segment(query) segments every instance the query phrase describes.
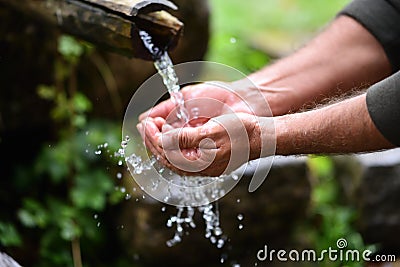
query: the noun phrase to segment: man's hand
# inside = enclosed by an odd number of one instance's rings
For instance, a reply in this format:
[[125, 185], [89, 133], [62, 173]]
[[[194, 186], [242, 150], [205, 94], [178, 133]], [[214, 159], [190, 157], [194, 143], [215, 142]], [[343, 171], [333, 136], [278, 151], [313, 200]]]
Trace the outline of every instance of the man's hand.
[[[193, 113], [194, 108], [200, 108], [198, 104], [195, 100], [198, 99], [210, 98], [220, 102], [220, 105], [214, 105], [211, 109], [207, 109], [209, 117], [214, 117], [225, 113], [225, 108], [230, 107], [236, 109], [245, 109], [240, 103], [240, 99], [233, 93], [231, 93], [227, 90], [218, 86], [211, 85], [205, 84], [198, 84], [200, 85], [185, 86], [181, 91], [183, 95], [185, 102], [185, 106], [189, 113]], [[172, 116], [175, 109], [175, 104], [169, 99], [161, 103], [144, 113], [139, 116], [139, 121], [144, 121], [147, 117], [154, 118], [159, 117], [165, 119], [169, 116]]]
[[[185, 103], [185, 107], [192, 116], [200, 115], [204, 117], [213, 118], [227, 113], [238, 112], [253, 114], [260, 116], [270, 116], [272, 115], [266, 102], [263, 98], [262, 94], [254, 84], [252, 84], [250, 80], [246, 79], [232, 83], [212, 82], [188, 86], [184, 87], [181, 91], [183, 95]], [[139, 121], [142, 121], [149, 117], [154, 118], [159, 117], [165, 119], [169, 116], [171, 117], [175, 114], [175, 104], [169, 99], [168, 99], [139, 116]]]
[[[181, 174], [188, 175], [219, 176], [223, 174], [228, 174], [250, 160], [257, 158], [261, 155], [262, 141], [262, 130], [260, 125], [266, 124], [266, 120], [272, 121], [272, 119], [255, 117], [257, 116], [244, 113], [236, 113], [223, 115], [209, 120], [203, 125], [195, 127], [185, 127], [174, 129], [168, 129], [163, 118], [151, 118], [141, 123], [138, 128], [152, 153], [158, 156], [162, 163], [174, 171]], [[264, 130], [267, 127], [262, 126]]]

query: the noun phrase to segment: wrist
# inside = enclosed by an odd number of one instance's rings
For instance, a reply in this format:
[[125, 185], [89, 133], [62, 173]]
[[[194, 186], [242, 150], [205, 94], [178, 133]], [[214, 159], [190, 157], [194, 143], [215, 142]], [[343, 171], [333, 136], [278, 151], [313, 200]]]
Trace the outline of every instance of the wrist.
[[290, 155], [290, 144], [291, 144], [296, 141], [294, 140], [291, 141], [289, 125], [290, 115], [285, 115], [287, 116], [283, 116], [275, 117], [274, 120], [275, 127], [276, 143], [276, 155], [281, 155], [283, 156]]
[[253, 130], [250, 136], [250, 160], [271, 156], [275, 154], [276, 144], [275, 127], [274, 118], [270, 117], [256, 117], [253, 121]]

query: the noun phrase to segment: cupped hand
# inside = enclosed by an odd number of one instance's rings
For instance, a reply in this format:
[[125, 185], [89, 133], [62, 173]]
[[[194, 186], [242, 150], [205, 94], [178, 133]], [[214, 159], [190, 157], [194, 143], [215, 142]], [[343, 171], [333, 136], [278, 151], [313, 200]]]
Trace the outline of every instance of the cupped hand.
[[259, 157], [261, 149], [261, 132], [259, 120], [261, 118], [245, 113], [235, 113], [222, 115], [211, 119], [203, 125], [195, 127], [183, 127], [175, 129], [167, 128], [165, 121], [161, 118], [151, 118], [140, 124], [138, 128], [147, 145], [153, 154], [157, 155], [161, 162], [175, 172], [186, 175], [219, 176], [222, 174], [228, 174], [250, 160]]
[[[203, 117], [213, 118], [225, 114], [235, 112], [239, 112], [253, 114], [260, 116], [268, 116], [268, 108], [259, 90], [247, 82], [238, 81], [233, 83], [211, 82], [188, 86], [184, 87], [181, 91], [185, 102], [185, 107], [192, 116], [199, 112]], [[142, 121], [149, 117], [154, 118], [159, 117], [165, 119], [169, 116], [173, 116], [175, 111], [175, 104], [169, 99], [163, 102], [162, 102], [139, 116], [139, 121]]]

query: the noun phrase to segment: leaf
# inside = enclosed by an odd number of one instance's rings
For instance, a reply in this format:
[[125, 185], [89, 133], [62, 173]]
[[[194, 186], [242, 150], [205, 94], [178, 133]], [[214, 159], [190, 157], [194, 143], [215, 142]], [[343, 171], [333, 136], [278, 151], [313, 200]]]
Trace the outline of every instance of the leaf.
[[55, 87], [53, 86], [43, 85], [39, 85], [37, 89], [37, 92], [40, 97], [47, 100], [53, 100], [55, 97]]
[[42, 151], [38, 158], [35, 168], [37, 173], [40, 175], [44, 174], [48, 174], [53, 182], [57, 184], [64, 180], [67, 176], [69, 172], [69, 166], [72, 156], [69, 142], [67, 140], [51, 147], [46, 146]]
[[69, 219], [67, 220], [63, 220], [60, 226], [61, 228], [61, 237], [66, 240], [70, 241], [81, 236], [82, 232], [80, 228], [73, 220]]
[[58, 49], [59, 53], [63, 55], [65, 59], [71, 62], [72, 63], [77, 63], [77, 62], [84, 52], [84, 47], [77, 41], [72, 37], [67, 35], [63, 35], [59, 38]]
[[107, 198], [107, 193], [111, 191], [113, 187], [113, 184], [108, 175], [99, 170], [98, 170], [93, 173], [89, 173], [81, 174], [76, 176], [76, 186], [72, 189], [71, 193], [71, 197], [72, 201], [77, 207], [82, 208], [90, 208], [99, 211], [104, 209], [106, 202]]
[[89, 111], [92, 107], [92, 105], [89, 99], [83, 94], [79, 92], [77, 93], [76, 93], [73, 99], [73, 103], [74, 105], [75, 111], [79, 113], [83, 113]]
[[0, 244], [1, 244], [6, 247], [13, 246], [19, 246], [23, 243], [22, 242], [21, 238], [14, 225], [10, 223], [2, 222], [0, 220]]
[[32, 199], [25, 199], [24, 201], [23, 208], [18, 211], [18, 217], [23, 225], [24, 225], [31, 228], [36, 227], [43, 228], [47, 226], [49, 215], [48, 211], [39, 203], [36, 201]]
[[73, 119], [72, 117], [72, 122], [73, 126], [77, 127], [78, 128], [82, 128], [86, 125], [87, 119], [86, 121], [86, 116], [82, 115], [77, 114], [79, 115], [74, 115]]

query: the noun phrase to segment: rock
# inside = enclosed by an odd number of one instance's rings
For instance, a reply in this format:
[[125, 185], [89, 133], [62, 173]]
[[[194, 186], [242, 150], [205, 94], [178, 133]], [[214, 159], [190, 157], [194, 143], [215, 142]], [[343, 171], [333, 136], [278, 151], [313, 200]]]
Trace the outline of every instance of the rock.
[[[126, 226], [120, 237], [125, 240], [130, 253], [138, 258], [138, 263], [144, 266], [208, 266], [219, 265], [222, 257], [228, 262], [238, 262], [244, 266], [252, 266], [256, 259], [256, 252], [266, 245], [276, 248], [280, 248], [290, 244], [292, 231], [298, 222], [304, 220], [309, 203], [311, 189], [306, 162], [300, 159], [293, 158], [282, 160], [277, 160], [263, 185], [254, 193], [248, 193], [249, 177], [243, 177], [236, 187], [218, 202], [222, 229], [228, 240], [224, 248], [219, 249], [204, 237], [205, 232], [204, 223], [198, 211], [195, 217], [196, 229], [187, 229], [188, 235], [183, 237], [183, 241], [172, 248], [166, 247], [166, 241], [173, 237], [175, 229], [166, 227], [166, 222], [170, 216], [176, 215], [176, 208], [168, 206], [165, 212], [160, 211], [165, 205], [152, 201], [147, 196], [144, 202], [139, 195], [140, 201], [136, 202], [134, 197], [126, 204], [120, 223]], [[133, 186], [128, 184], [127, 188]]]
[[361, 212], [359, 220], [359, 228], [366, 242], [371, 244], [378, 243], [385, 249], [391, 250], [396, 248], [396, 253], [400, 254], [400, 240], [395, 233], [400, 232], [400, 211], [399, 207], [400, 199], [400, 149], [378, 153], [360, 156], [358, 158], [365, 169], [362, 178], [360, 185], [357, 192], [357, 199], [356, 203]]
[[354, 205], [358, 210], [360, 215], [357, 221], [357, 227], [367, 244], [379, 244], [383, 251], [390, 251], [399, 255], [400, 240], [396, 234], [400, 231], [400, 211], [399, 207], [400, 199], [400, 148], [383, 152], [374, 153], [370, 154], [358, 155], [353, 158], [345, 157], [341, 157], [337, 158], [336, 164], [338, 176], [345, 194], [350, 205]]
[[21, 265], [20, 265], [9, 256], [7, 254], [0, 252], [0, 267], [21, 267]]

